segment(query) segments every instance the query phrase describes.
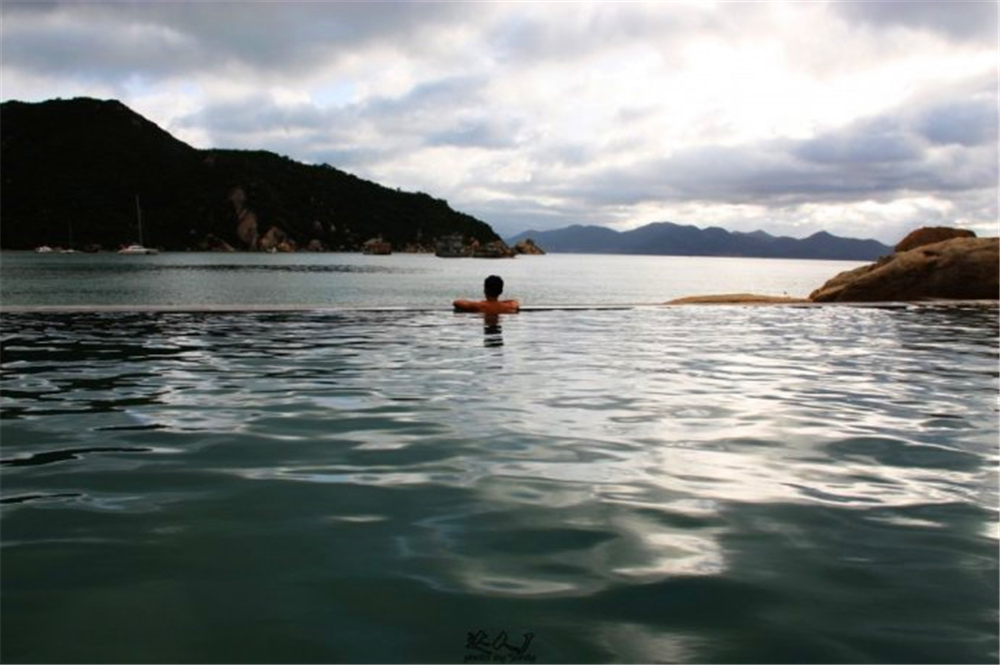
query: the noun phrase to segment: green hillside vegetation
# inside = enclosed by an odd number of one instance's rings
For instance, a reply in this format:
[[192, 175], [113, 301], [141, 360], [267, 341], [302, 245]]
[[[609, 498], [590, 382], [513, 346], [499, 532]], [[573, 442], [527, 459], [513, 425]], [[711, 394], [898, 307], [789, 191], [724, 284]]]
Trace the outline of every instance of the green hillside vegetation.
[[[432, 250], [437, 238], [455, 233], [484, 244], [499, 239], [488, 224], [450, 208], [446, 202], [422, 193], [406, 193], [366, 181], [327, 165], [308, 165], [265, 151], [198, 150], [177, 139], [118, 102], [80, 98], [31, 104], [13, 101], [0, 104], [2, 190], [0, 194], [0, 246], [5, 249], [29, 249], [39, 245], [113, 248], [138, 239], [136, 196], [141, 203], [144, 244], [169, 250], [224, 248], [269, 249], [358, 250], [367, 239], [380, 236], [398, 249]], [[237, 233], [246, 219], [256, 219], [255, 233]]]

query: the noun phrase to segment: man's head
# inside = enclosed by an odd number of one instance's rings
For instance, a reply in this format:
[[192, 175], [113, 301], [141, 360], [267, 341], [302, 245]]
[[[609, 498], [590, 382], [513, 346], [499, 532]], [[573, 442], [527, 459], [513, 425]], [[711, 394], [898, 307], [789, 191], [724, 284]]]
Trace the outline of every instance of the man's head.
[[485, 294], [488, 299], [497, 299], [502, 293], [504, 284], [502, 278], [496, 275], [492, 275], [487, 277], [484, 284], [484, 290]]

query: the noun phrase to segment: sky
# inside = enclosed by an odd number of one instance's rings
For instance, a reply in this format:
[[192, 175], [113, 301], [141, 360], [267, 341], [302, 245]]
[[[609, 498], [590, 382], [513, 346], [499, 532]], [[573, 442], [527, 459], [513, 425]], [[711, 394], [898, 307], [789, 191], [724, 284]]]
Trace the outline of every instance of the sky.
[[265, 149], [305, 163], [325, 163], [389, 187], [425, 192], [489, 223], [502, 236], [588, 223], [623, 230], [658, 221], [803, 237], [821, 231], [893, 244], [920, 225], [969, 227], [979, 235], [998, 235], [998, 3], [994, 1], [680, 2], [293, 2], [4, 2], [0, 6], [0, 99], [30, 101], [78, 97], [115, 98], [196, 148]]

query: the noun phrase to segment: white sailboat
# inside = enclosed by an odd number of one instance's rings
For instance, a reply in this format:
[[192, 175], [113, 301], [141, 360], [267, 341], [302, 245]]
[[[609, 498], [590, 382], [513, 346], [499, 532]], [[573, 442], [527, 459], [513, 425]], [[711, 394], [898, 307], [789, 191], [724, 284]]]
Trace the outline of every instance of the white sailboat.
[[77, 253], [74, 247], [72, 227], [72, 220], [69, 223], [69, 242], [68, 247], [64, 248], [58, 246], [54, 248], [48, 245], [41, 245], [34, 248], [35, 253], [46, 254], [53, 253], [64, 254]]
[[157, 249], [144, 247], [143, 242], [141, 208], [139, 202], [139, 197], [137, 193], [136, 198], [136, 205], [138, 229], [139, 240], [138, 245], [134, 243], [122, 248], [117, 252], [120, 254], [145, 255], [152, 255], [160, 253]]

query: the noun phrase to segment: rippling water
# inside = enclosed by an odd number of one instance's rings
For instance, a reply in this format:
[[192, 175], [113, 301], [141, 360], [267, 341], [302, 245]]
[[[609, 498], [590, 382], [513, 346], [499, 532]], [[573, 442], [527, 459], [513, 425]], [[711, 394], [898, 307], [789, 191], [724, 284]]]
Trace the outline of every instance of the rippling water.
[[998, 328], [996, 307], [708, 307], [526, 312], [490, 326], [475, 316], [435, 312], [166, 313], [4, 314], [2, 375], [2, 656], [4, 661], [331, 662], [995, 662], [998, 656]]

